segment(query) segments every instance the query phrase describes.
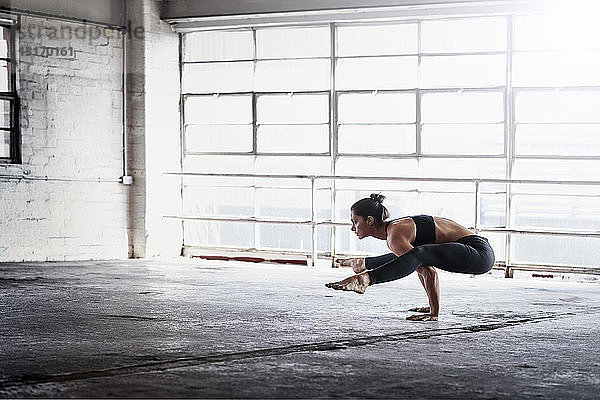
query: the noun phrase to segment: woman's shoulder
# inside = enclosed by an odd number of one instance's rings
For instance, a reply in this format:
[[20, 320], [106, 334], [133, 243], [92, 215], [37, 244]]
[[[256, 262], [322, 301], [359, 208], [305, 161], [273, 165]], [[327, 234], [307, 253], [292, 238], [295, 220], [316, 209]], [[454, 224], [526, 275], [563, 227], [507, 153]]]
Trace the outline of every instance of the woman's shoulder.
[[388, 236], [400, 237], [404, 237], [410, 241], [414, 235], [415, 224], [411, 217], [401, 217], [386, 222], [386, 229]]
[[385, 221], [386, 227], [399, 225], [404, 224], [408, 222], [412, 221], [412, 218], [408, 216], [404, 217], [401, 217], [392, 219]]

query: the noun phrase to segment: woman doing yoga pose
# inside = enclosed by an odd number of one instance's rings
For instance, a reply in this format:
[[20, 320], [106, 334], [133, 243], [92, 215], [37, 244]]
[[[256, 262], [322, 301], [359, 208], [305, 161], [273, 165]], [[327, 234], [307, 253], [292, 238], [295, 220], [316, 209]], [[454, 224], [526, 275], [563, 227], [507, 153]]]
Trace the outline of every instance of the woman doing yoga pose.
[[386, 241], [391, 253], [377, 257], [357, 258], [337, 260], [341, 266], [352, 267], [356, 275], [338, 282], [325, 284], [328, 288], [364, 293], [368, 286], [405, 277], [416, 270], [429, 298], [429, 307], [416, 308], [409, 310], [425, 313], [408, 317], [409, 320], [437, 320], [439, 312], [439, 283], [435, 267], [448, 271], [469, 274], [482, 274], [488, 272], [493, 266], [495, 260], [494, 253], [486, 238], [474, 234], [466, 228], [455, 222], [444, 218], [421, 215], [395, 219], [388, 221], [389, 213], [382, 202], [386, 197], [373, 193], [369, 198], [360, 199], [351, 208], [352, 230], [360, 239], [371, 236]]

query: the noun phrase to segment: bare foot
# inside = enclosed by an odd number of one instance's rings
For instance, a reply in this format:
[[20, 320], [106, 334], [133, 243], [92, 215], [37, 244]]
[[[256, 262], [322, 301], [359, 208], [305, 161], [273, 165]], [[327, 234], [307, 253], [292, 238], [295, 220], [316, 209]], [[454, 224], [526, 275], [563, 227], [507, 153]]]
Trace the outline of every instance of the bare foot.
[[426, 313], [430, 313], [430, 307], [417, 307], [407, 310], [413, 312]]
[[434, 316], [430, 314], [424, 314], [420, 315], [413, 315], [406, 318], [407, 320], [414, 321], [436, 321], [438, 320], [438, 316]]
[[365, 259], [363, 258], [350, 258], [348, 259], [337, 259], [335, 260], [335, 264], [339, 267], [351, 267], [356, 274], [358, 274], [365, 271], [366, 270], [365, 263]]
[[325, 286], [336, 290], [353, 291], [362, 295], [370, 284], [370, 278], [368, 274], [364, 273], [363, 274], [355, 275], [338, 282], [332, 283], [327, 283]]

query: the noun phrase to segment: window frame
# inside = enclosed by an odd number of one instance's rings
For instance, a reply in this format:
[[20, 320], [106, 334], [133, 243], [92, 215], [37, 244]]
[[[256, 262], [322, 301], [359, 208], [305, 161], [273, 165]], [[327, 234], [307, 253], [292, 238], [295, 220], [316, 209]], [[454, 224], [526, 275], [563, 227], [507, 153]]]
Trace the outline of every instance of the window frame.
[[[256, 143], [256, 119], [254, 123], [254, 146], [252, 152], [240, 153], [215, 152], [211, 153], [192, 153], [183, 152], [182, 157], [199, 155], [253, 156], [255, 160], [260, 156], [275, 156], [286, 157], [291, 155], [306, 156], [327, 156], [330, 160], [331, 176], [346, 176], [359, 177], [365, 168], [358, 172], [346, 172], [342, 164], [349, 159], [356, 164], [362, 161], [413, 161], [421, 166], [431, 162], [465, 161], [472, 160], [475, 165], [478, 160], [493, 162], [495, 166], [501, 166], [493, 176], [510, 181], [500, 185], [493, 184], [490, 189], [477, 193], [493, 197], [494, 202], [489, 210], [483, 209], [480, 201], [476, 199], [475, 208], [479, 213], [475, 218], [475, 227], [495, 237], [496, 244], [502, 245], [498, 260], [506, 265], [508, 275], [512, 274], [510, 267], [519, 265], [523, 261], [510, 243], [515, 241], [515, 234], [533, 234], [551, 237], [536, 231], [536, 227], [528, 228], [515, 224], [517, 209], [513, 197], [519, 196], [518, 179], [544, 179], [537, 177], [531, 178], [525, 177], [519, 178], [520, 164], [527, 162], [583, 161], [600, 163], [600, 154], [586, 155], [545, 153], [539, 154], [526, 154], [517, 145], [517, 126], [527, 123], [519, 120], [517, 96], [523, 92], [587, 90], [600, 93], [600, 83], [588, 82], [582, 86], [572, 84], [560, 86], [551, 82], [545, 85], [516, 82], [515, 75], [518, 65], [515, 61], [518, 55], [539, 53], [540, 49], [516, 49], [516, 40], [519, 34], [515, 21], [523, 13], [511, 12], [504, 15], [439, 16], [431, 18], [419, 17], [387, 21], [353, 21], [329, 22], [331, 47], [330, 62], [331, 73], [329, 94], [330, 98], [330, 153], [325, 155], [316, 154], [258, 153]], [[381, 59], [393, 57], [417, 57], [419, 62], [418, 73], [422, 73], [421, 60], [437, 57], [460, 57], [465, 56], [504, 56], [503, 63], [505, 74], [502, 82], [494, 80], [491, 84], [467, 83], [424, 85], [421, 79], [412, 87], [380, 88], [339, 88], [336, 81], [338, 62], [342, 60], [364, 58]], [[502, 120], [475, 123], [499, 125], [502, 130], [502, 148], [496, 146], [493, 152], [460, 153], [431, 151], [423, 146], [423, 128], [436, 122], [424, 122], [422, 116], [424, 95], [445, 92], [461, 94], [471, 92], [502, 93]], [[340, 151], [339, 140], [339, 127], [352, 124], [339, 122], [339, 100], [340, 95], [368, 93], [375, 95], [388, 92], [393, 93], [405, 92], [414, 95], [417, 103], [415, 122], [400, 125], [414, 126], [414, 150], [409, 152], [393, 151], [389, 153]], [[421, 26], [431, 20], [440, 21], [477, 20], [482, 18], [495, 18], [502, 21], [505, 28], [503, 41], [507, 47], [475, 51], [455, 50], [423, 51]], [[386, 54], [338, 54], [338, 28], [349, 26], [374, 26], [412, 24], [417, 24], [417, 50], [413, 52]], [[338, 197], [347, 189], [334, 181], [331, 185], [332, 225], [331, 244], [338, 249], [344, 248], [341, 239], [345, 235], [339, 232], [336, 225], [340, 223], [337, 214]], [[256, 57], [256, 31], [265, 27], [260, 25], [252, 27], [225, 27], [225, 31], [249, 29], [254, 32], [254, 58], [235, 61], [262, 61]], [[470, 168], [468, 179], [490, 179], [485, 171], [481, 172], [476, 168]], [[442, 193], [425, 184], [425, 189], [401, 189], [396, 192]], [[496, 213], [492, 222], [480, 223], [484, 212]], [[295, 26], [284, 22], [267, 28], [285, 28]], [[404, 177], [414, 173], [410, 168], [399, 168]], [[252, 92], [255, 97], [264, 94], [281, 94], [281, 92]], [[566, 49], [542, 49], [546, 53], [558, 53]], [[357, 196], [369, 193], [358, 187], [353, 193]], [[544, 17], [544, 13], [528, 11], [523, 14]], [[260, 244], [259, 223], [256, 223], [255, 236]], [[180, 43], [182, 48], [186, 32], [182, 30], [180, 34]], [[313, 21], [305, 25], [316, 27], [322, 24]], [[585, 49], [573, 49], [574, 54], [589, 51]], [[575, 236], [586, 236], [588, 232], [578, 231]], [[182, 97], [195, 94], [182, 91]], [[559, 234], [568, 236], [574, 233], [566, 231]], [[455, 120], [448, 125], [465, 123]], [[379, 125], [367, 121], [364, 125]], [[567, 193], [577, 199], [577, 193]], [[182, 126], [186, 117], [182, 114]], [[545, 179], [559, 181], [555, 177]], [[186, 63], [182, 61], [181, 72]], [[494, 137], [500, 139], [499, 132]], [[593, 123], [600, 126], [600, 122]]]
[[0, 20], [0, 27], [8, 29], [10, 36], [8, 43], [8, 58], [0, 58], [0, 61], [7, 61], [9, 68], [10, 91], [4, 92], [0, 92], [0, 99], [9, 101], [11, 105], [11, 118], [10, 129], [1, 129], [1, 131], [10, 131], [10, 153], [9, 157], [0, 157], [0, 164], [22, 164], [21, 145], [20, 122], [20, 98], [18, 94], [19, 87], [18, 82], [19, 77], [18, 70], [18, 54], [17, 49], [19, 44], [18, 35], [20, 24], [18, 19], [9, 18]]

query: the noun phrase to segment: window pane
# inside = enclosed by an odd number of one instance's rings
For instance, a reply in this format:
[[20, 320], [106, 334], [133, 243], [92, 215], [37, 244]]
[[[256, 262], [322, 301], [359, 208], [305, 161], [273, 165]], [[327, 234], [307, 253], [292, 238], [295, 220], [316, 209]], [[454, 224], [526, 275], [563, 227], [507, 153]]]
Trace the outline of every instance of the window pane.
[[504, 153], [504, 124], [437, 124], [433, 125], [429, 124], [424, 124], [422, 130], [422, 149], [423, 153], [438, 154], [468, 154], [495, 155]]
[[244, 126], [240, 125], [229, 126], [227, 125], [189, 125], [185, 127], [186, 149], [187, 152], [248, 152], [252, 151], [253, 139], [252, 141], [253, 129], [251, 125]]
[[256, 208], [258, 217], [267, 218], [285, 218], [295, 220], [310, 220], [311, 216], [311, 192], [310, 188], [262, 188], [256, 190]]
[[263, 29], [256, 30], [257, 49], [257, 55], [258, 59], [273, 58], [305, 57], [330, 57], [330, 30], [328, 26], [323, 27], [287, 28]]
[[263, 95], [258, 97], [257, 102], [257, 120], [258, 124], [277, 124], [328, 123], [329, 119], [329, 104], [328, 95], [324, 94], [322, 95]]
[[424, 57], [421, 60], [421, 79], [422, 87], [470, 87], [503, 86], [506, 80], [506, 57], [502, 55], [481, 56], [446, 56]]
[[514, 86], [583, 86], [600, 85], [600, 51], [575, 52], [571, 51], [555, 52], [516, 53], [514, 57], [513, 76]]
[[287, 125], [279, 125], [263, 126], [259, 127], [257, 135], [257, 146], [259, 152], [274, 153], [327, 153], [329, 150], [329, 125], [313, 126]]
[[468, 158], [463, 159], [459, 158], [423, 158], [418, 162], [417, 176], [428, 177], [455, 178], [473, 178], [502, 179], [506, 178], [506, 161], [501, 158]]
[[512, 258], [515, 262], [531, 264], [568, 265], [582, 266], [587, 267], [600, 266], [600, 238], [557, 237], [538, 235], [514, 235], [511, 242]]
[[[182, 179], [184, 187], [195, 187], [208, 188], [206, 187], [215, 188], [219, 187], [228, 188], [238, 188], [242, 187], [247, 188], [253, 188], [255, 183], [255, 178], [225, 177], [203, 176], [184, 176]], [[215, 158], [216, 157], [233, 159], [234, 158], [251, 158], [248, 156], [239, 156], [221, 155], [217, 156], [211, 155], [187, 155], [186, 158], [189, 159]], [[248, 205], [253, 211], [253, 204]]]
[[[183, 161], [183, 172], [197, 172], [199, 171], [209, 173], [238, 173], [242, 171], [250, 173], [255, 173], [254, 160], [254, 156], [236, 155], [186, 155]], [[210, 178], [214, 180], [216, 178]]]
[[11, 102], [8, 100], [0, 100], [0, 128], [11, 128]]
[[[329, 175], [331, 169], [329, 156], [314, 157], [300, 156], [260, 156], [256, 158], [256, 173], [273, 174], [290, 174], [313, 175]], [[281, 182], [281, 179], [276, 180]]]
[[600, 198], [600, 185], [571, 185], [567, 183], [558, 185], [554, 184], [511, 184], [513, 195], [541, 195], [541, 194], [550, 196], [567, 195], [595, 197]]
[[514, 161], [513, 176], [514, 179], [530, 179], [553, 180], [598, 180], [598, 171], [600, 171], [600, 161], [592, 160], [536, 160], [518, 159]]
[[387, 154], [410, 154], [416, 152], [416, 145], [415, 126], [363, 125], [359, 126], [343, 125], [338, 127], [338, 149], [340, 153]]
[[600, 198], [596, 196], [576, 196], [575, 194], [565, 195], [540, 194], [540, 195], [512, 195], [514, 215], [514, 225], [519, 228], [554, 229], [591, 230], [595, 230], [600, 224]]
[[423, 193], [451, 193], [469, 194], [474, 196], [474, 187], [475, 187], [473, 183], [443, 182], [437, 182], [433, 181], [425, 182], [408, 182], [408, 181], [404, 183], [404, 189], [411, 190]]
[[384, 57], [382, 58], [372, 57], [367, 58], [349, 59], [338, 59], [336, 69], [336, 89], [340, 90], [359, 89], [387, 89], [416, 88], [418, 79], [418, 61], [416, 57]]
[[259, 243], [257, 243], [257, 247], [261, 249], [306, 251], [310, 251], [311, 247], [311, 228], [307, 226], [296, 226], [274, 225], [259, 224], [259, 231], [258, 235], [259, 239]]
[[517, 122], [553, 122], [596, 123], [600, 122], [600, 91], [580, 91], [576, 90], [562, 91], [539, 90], [537, 91], [519, 91], [516, 96], [515, 103], [515, 113]]
[[0, 92], [6, 92], [11, 91], [10, 78], [10, 71], [8, 62], [4, 61], [0, 61]]
[[480, 185], [480, 199], [479, 222], [480, 226], [504, 227], [506, 223], [506, 189], [503, 189], [504, 193], [485, 193], [485, 184]]
[[222, 247], [255, 248], [254, 228], [254, 224], [250, 223], [222, 222], [196, 221], [185, 220], [184, 223], [184, 240], [186, 245], [191, 246], [199, 246], [206, 247], [211, 246]]
[[422, 101], [422, 121], [433, 123], [498, 123], [504, 121], [504, 97], [502, 92], [491, 92], [487, 93], [473, 92], [454, 92], [452, 93], [429, 93], [423, 94]]
[[[332, 181], [320, 180], [316, 182], [316, 202], [315, 206], [316, 208], [317, 219], [322, 220], [331, 220], [332, 216], [331, 204], [332, 200], [332, 193], [331, 189], [332, 185]], [[326, 230], [331, 233], [331, 227], [324, 226], [320, 226], [319, 228], [318, 234], [321, 235], [321, 230], [325, 231]], [[320, 243], [323, 238], [318, 238]]]
[[248, 92], [252, 91], [254, 68], [254, 62], [229, 62], [225, 63], [184, 64], [183, 71], [183, 80], [182, 84], [184, 93], [213, 93], [236, 92]]
[[418, 193], [416, 207], [418, 207], [420, 213], [437, 216], [442, 216], [457, 222], [465, 226], [470, 227], [474, 226], [475, 196], [471, 193]]
[[10, 132], [8, 131], [0, 131], [0, 158], [10, 158], [11, 154], [10, 153]]
[[319, 252], [331, 253], [332, 245], [332, 227], [328, 226], [317, 226], [317, 247]]
[[[417, 192], [416, 182], [397, 181], [389, 180], [387, 175], [384, 179], [378, 181], [374, 180], [339, 180], [336, 184], [336, 189], [337, 193], [346, 190], [354, 190], [368, 193], [366, 197], [371, 193], [376, 193], [383, 192], [388, 198], [386, 202], [389, 210], [390, 205], [388, 202], [389, 196], [395, 193], [413, 193]], [[371, 158], [371, 167], [375, 165], [391, 165], [396, 169], [401, 169], [405, 172], [402, 168], [406, 166], [410, 168], [414, 163], [409, 162], [414, 160], [403, 159], [391, 160], [396, 162], [396, 166], [392, 163], [378, 163], [383, 159]], [[360, 160], [361, 168], [369, 164], [365, 158], [345, 157], [346, 161], [342, 163], [338, 163], [338, 166], [343, 164], [347, 167], [352, 168], [351, 161], [352, 158]], [[343, 222], [349, 219], [347, 207], [349, 208], [352, 203], [342, 208]], [[348, 175], [347, 173], [343, 173], [337, 172], [337, 175]], [[338, 219], [340, 214], [339, 208], [336, 215]], [[337, 207], [341, 207], [336, 199]], [[400, 176], [404, 176], [404, 174], [394, 174]], [[404, 210], [401, 214], [406, 215]], [[362, 173], [352, 175], [358, 176]]]
[[472, 19], [441, 21], [424, 21], [421, 26], [421, 48], [423, 52], [428, 53], [472, 52], [487, 51], [502, 51], [506, 49], [507, 36], [506, 33], [506, 18], [486, 18], [484, 19]]
[[209, 185], [186, 185], [183, 192], [184, 206], [184, 214], [192, 216], [238, 217], [253, 217], [255, 213], [254, 204], [254, 187], [226, 186], [216, 187]]
[[582, 15], [577, 18], [562, 16], [525, 16], [515, 17], [514, 22], [514, 45], [516, 50], [572, 49], [599, 49], [600, 26], [595, 19], [595, 15], [586, 16]]
[[244, 60], [253, 59], [254, 55], [253, 34], [251, 30], [246, 30], [242, 31], [209, 31], [188, 33], [184, 35], [185, 62], [196, 61], [205, 61]]
[[337, 55], [342, 56], [365, 55], [374, 55], [417, 54], [417, 24], [401, 24], [399, 25], [383, 25], [341, 26], [337, 28]]
[[[380, 172], [385, 170], [385, 176], [394, 176], [399, 177], [416, 176], [417, 172], [417, 163], [416, 159], [389, 159], [373, 157], [369, 158], [351, 157], [342, 157], [337, 158], [336, 169], [336, 174], [343, 176], [376, 176], [382, 173]], [[385, 181], [368, 183], [374, 188], [384, 186]], [[344, 186], [344, 181], [340, 181], [340, 185]]]
[[206, 124], [248, 124], [252, 123], [252, 96], [196, 96], [194, 97], [188, 97], [185, 102], [185, 112], [186, 124], [195, 124], [199, 125]]
[[330, 84], [330, 73], [329, 60], [322, 60], [307, 60], [261, 61], [257, 63], [256, 68], [255, 82], [254, 86], [256, 91], [296, 91], [319, 90], [329, 90]]
[[516, 151], [518, 155], [550, 155], [573, 156], [600, 156], [600, 124], [562, 124], [558, 125], [542, 124], [518, 124], [516, 128]]
[[415, 123], [416, 105], [415, 95], [411, 93], [382, 93], [372, 94], [341, 94], [338, 98], [338, 123]]
[[0, 58], [11, 58], [9, 52], [9, 47], [8, 49], [10, 37], [10, 29], [8, 28], [3, 27], [1, 28], [0, 28], [2, 31], [2, 35], [0, 35]]

